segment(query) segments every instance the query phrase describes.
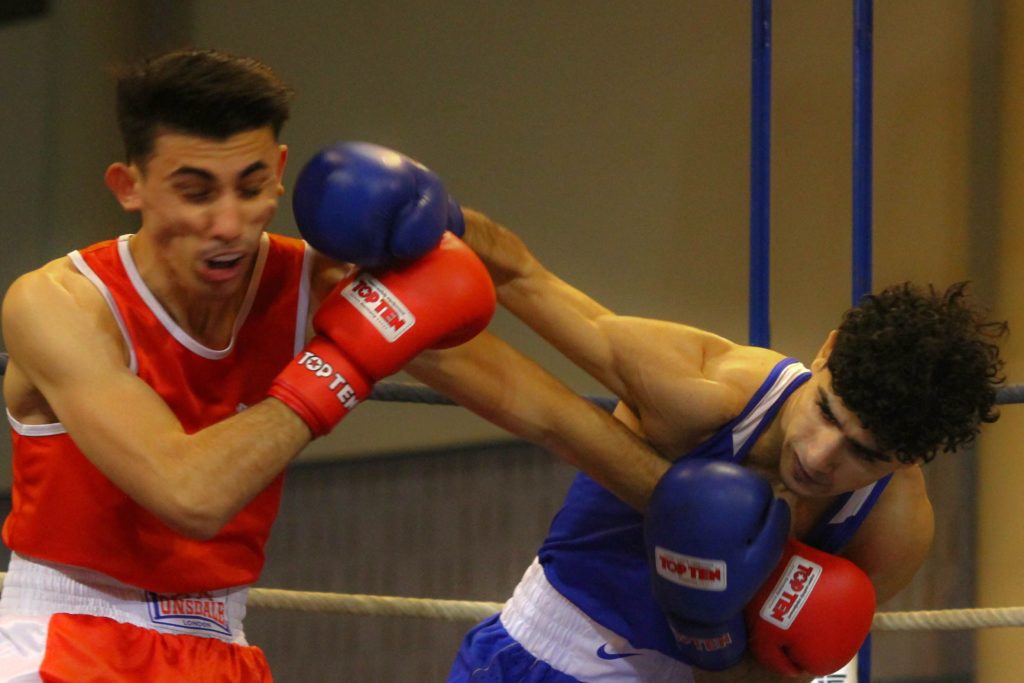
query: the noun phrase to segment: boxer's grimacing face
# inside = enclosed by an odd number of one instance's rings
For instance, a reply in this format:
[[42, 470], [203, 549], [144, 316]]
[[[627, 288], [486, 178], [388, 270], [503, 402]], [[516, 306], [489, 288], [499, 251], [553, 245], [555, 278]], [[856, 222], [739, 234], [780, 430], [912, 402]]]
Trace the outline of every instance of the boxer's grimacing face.
[[894, 455], [880, 450], [874, 437], [833, 390], [827, 361], [834, 339], [833, 333], [811, 365], [812, 377], [791, 396], [793, 405], [787, 420], [779, 466], [779, 474], [785, 486], [799, 495], [810, 497], [832, 496], [856, 490], [874, 482], [899, 469], [911, 466], [898, 460]]
[[145, 235], [153, 255], [176, 286], [205, 295], [230, 295], [247, 284], [262, 234], [275, 214], [283, 190], [282, 179], [287, 153], [287, 148], [277, 143], [269, 127], [239, 133], [222, 140], [205, 138], [176, 132], [163, 132], [156, 137], [153, 154], [143, 164], [113, 164], [107, 172], [107, 181], [125, 209], [139, 212], [143, 220], [138, 235]]

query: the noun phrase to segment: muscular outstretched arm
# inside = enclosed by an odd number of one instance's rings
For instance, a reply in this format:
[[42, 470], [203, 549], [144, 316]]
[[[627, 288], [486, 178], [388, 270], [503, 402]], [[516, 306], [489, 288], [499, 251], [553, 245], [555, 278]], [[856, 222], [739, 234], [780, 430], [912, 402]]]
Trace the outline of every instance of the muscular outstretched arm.
[[500, 303], [566, 356], [620, 398], [642, 423], [646, 437], [667, 455], [675, 456], [680, 443], [694, 444], [705, 438], [735, 414], [747, 397], [736, 392], [729, 382], [718, 381], [741, 346], [709, 332], [672, 322], [618, 315], [546, 269], [515, 234], [479, 212], [466, 209], [466, 241], [490, 270]]
[[576, 394], [542, 368], [493, 335], [485, 333], [455, 349], [424, 352], [406, 368], [412, 375], [493, 423], [522, 438], [542, 446], [588, 474], [634, 508], [644, 510], [654, 486], [670, 465], [652, 448], [604, 410]]

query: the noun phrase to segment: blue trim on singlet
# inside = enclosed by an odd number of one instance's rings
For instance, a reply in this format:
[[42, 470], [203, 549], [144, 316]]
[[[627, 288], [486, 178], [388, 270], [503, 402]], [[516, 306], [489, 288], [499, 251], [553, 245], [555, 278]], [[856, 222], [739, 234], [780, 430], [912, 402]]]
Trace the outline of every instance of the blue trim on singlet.
[[823, 516], [812, 530], [802, 540], [808, 545], [832, 554], [837, 554], [842, 551], [862, 525], [868, 513], [873, 507], [892, 478], [892, 473], [858, 491], [868, 493], [858, 511], [841, 521], [832, 521], [846, 504], [848, 500], [859, 492], [849, 492], [839, 496], [827, 515]]
[[[558, 591], [593, 620], [627, 639], [634, 647], [654, 649], [678, 660], [678, 652], [675, 640], [651, 592], [643, 533], [643, 516], [584, 474], [579, 474], [572, 483], [565, 502], [552, 522], [549, 534], [537, 554], [548, 580]], [[785, 387], [776, 387], [784, 370], [798, 361], [785, 358], [774, 367], [739, 415], [686, 455], [740, 462], [747, 456], [754, 443], [792, 393], [812, 376], [806, 370], [790, 378]], [[864, 501], [846, 519], [836, 524], [829, 523], [856, 492], [842, 495], [814, 530], [807, 544], [835, 553], [852, 538], [889, 480], [873, 483], [870, 492], [860, 494]], [[750, 430], [742, 444], [734, 445], [734, 432], [737, 428]], [[773, 390], [779, 391], [769, 406], [757, 406]], [[746, 423], [755, 409], [762, 411], [752, 429]]]
[[795, 359], [787, 358], [776, 364], [740, 413], [709, 438], [681, 457], [701, 457], [711, 459], [723, 459], [739, 463], [746, 458], [757, 439], [770, 423], [792, 393], [810, 378], [810, 372], [806, 371], [794, 377], [762, 415], [759, 421], [737, 450], [734, 444], [735, 429], [745, 423], [758, 405], [775, 386], [786, 369], [798, 363]]
[[871, 677], [871, 668], [872, 658], [871, 653], [872, 639], [870, 631], [868, 635], [858, 652], [857, 659], [857, 679], [854, 683], [870, 683]]

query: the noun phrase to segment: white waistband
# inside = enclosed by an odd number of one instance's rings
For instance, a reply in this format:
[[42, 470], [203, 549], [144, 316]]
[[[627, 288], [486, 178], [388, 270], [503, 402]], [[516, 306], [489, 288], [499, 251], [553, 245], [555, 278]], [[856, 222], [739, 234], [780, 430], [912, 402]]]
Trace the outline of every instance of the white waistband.
[[534, 656], [562, 672], [582, 680], [610, 683], [614, 681], [659, 682], [669, 680], [685, 683], [693, 683], [692, 672], [688, 666], [656, 650], [633, 647], [626, 639], [595, 622], [558, 592], [547, 579], [536, 558], [527, 570], [501, 614], [501, 622], [510, 635]]
[[172, 634], [185, 634], [213, 638], [246, 645], [242, 624], [246, 611], [247, 586], [200, 593], [165, 595], [155, 593], [123, 583], [104, 574], [83, 568], [40, 561], [13, 553], [0, 597], [0, 615], [22, 615], [47, 616], [58, 613], [85, 614], [111, 618], [117, 621]]

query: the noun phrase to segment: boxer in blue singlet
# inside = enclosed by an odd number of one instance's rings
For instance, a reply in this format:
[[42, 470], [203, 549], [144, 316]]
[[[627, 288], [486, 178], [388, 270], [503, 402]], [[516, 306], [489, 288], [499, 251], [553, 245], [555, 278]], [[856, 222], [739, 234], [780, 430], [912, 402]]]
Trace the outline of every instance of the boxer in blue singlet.
[[[466, 240], [488, 266], [502, 304], [621, 399], [614, 415], [653, 446], [668, 462], [697, 458], [735, 462], [766, 480], [791, 510], [790, 535], [812, 546], [847, 557], [869, 578], [880, 603], [893, 596], [909, 582], [925, 558], [932, 539], [933, 517], [920, 466], [942, 451], [954, 451], [972, 442], [981, 423], [994, 421], [995, 389], [1001, 380], [997, 341], [1006, 324], [985, 321], [966, 296], [964, 282], [943, 291], [900, 284], [868, 297], [846, 314], [808, 367], [769, 349], [745, 346], [682, 324], [617, 315], [546, 270], [515, 235], [477, 212], [467, 211]], [[782, 679], [749, 655], [714, 675], [691, 664], [665, 616], [673, 610], [655, 598], [644, 535], [644, 514], [653, 486], [650, 468], [630, 476], [625, 466], [601, 455], [572, 463], [581, 469], [538, 554], [502, 612], [484, 621], [467, 634], [448, 681], [769, 681]], [[526, 395], [518, 402], [467, 381], [461, 388], [432, 381], [466, 406], [519, 434], [532, 417], [525, 397], [542, 390], [507, 374], [493, 338], [483, 335], [464, 347], [492, 386], [507, 386]]]

